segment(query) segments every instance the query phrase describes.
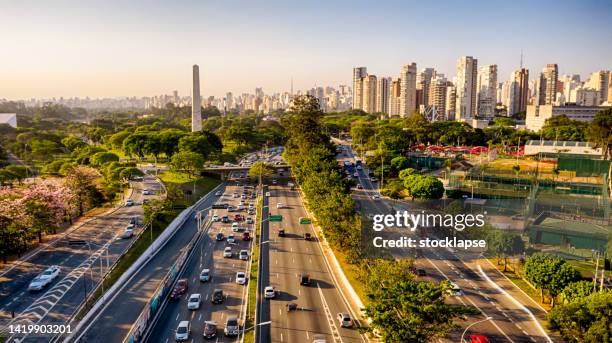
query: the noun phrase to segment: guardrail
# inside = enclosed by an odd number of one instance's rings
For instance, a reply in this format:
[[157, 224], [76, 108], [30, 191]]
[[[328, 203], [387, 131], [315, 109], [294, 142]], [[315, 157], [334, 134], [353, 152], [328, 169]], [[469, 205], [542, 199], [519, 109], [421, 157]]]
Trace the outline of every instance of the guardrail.
[[167, 304], [168, 300], [167, 296], [173, 288], [187, 265], [187, 261], [191, 259], [195, 247], [210, 227], [211, 221], [207, 222], [205, 230], [198, 230], [197, 234], [192, 239], [188, 244], [186, 249], [172, 266], [154, 293], [154, 295], [149, 301], [133, 325], [123, 342], [126, 343], [133, 343], [145, 341], [150, 333], [150, 329], [154, 326]]
[[220, 188], [225, 184], [221, 183], [200, 199], [193, 205], [181, 212], [156, 239], [142, 254], [104, 294], [93, 306], [91, 309], [79, 323], [74, 330], [72, 334], [63, 341], [65, 343], [79, 340], [82, 335], [95, 320], [97, 315], [107, 306], [125, 286], [166, 244], [176, 233], [189, 216], [193, 214], [193, 210], [198, 207]]

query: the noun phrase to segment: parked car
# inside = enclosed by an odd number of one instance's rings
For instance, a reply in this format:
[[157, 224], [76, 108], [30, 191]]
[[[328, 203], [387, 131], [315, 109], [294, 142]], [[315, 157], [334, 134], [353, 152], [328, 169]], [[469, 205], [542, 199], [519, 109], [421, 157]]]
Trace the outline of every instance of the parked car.
[[276, 207], [277, 209], [281, 209], [284, 208], [284, 204], [282, 203], [277, 203]]
[[199, 278], [201, 282], [206, 282], [210, 281], [211, 277], [210, 269], [203, 269], [200, 274]]
[[41, 290], [51, 283], [56, 279], [60, 272], [60, 267], [56, 265], [52, 265], [45, 270], [33, 279], [30, 283], [28, 287], [28, 291], [33, 292]]
[[185, 320], [186, 321], [181, 321], [178, 326], [175, 333], [175, 340], [178, 342], [186, 341], [189, 339], [191, 330], [190, 327], [190, 322]]
[[201, 300], [201, 294], [195, 293], [196, 294], [192, 294], [189, 296], [187, 306], [189, 310], [196, 310], [200, 308]]
[[184, 294], [188, 289], [188, 280], [186, 279], [179, 279], [176, 284], [170, 295], [170, 299], [175, 300], [180, 298], [180, 296]]
[[214, 222], [218, 222], [222, 219], [217, 215], [213, 215], [211, 219], [213, 223]]

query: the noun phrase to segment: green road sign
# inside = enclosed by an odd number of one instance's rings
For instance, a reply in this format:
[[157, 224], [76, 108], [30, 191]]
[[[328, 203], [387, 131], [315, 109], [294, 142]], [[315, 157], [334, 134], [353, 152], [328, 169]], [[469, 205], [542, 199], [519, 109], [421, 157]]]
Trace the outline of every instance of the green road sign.
[[270, 215], [269, 217], [269, 221], [274, 222], [281, 222], [282, 220], [282, 215]]
[[299, 219], [299, 223], [302, 224], [311, 224], [311, 220], [309, 218], [305, 217], [300, 217]]

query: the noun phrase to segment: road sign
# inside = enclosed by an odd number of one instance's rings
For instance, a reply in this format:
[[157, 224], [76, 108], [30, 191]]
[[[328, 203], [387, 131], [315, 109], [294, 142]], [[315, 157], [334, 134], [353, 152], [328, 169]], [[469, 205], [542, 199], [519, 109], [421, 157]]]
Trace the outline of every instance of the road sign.
[[311, 224], [311, 220], [309, 218], [305, 217], [300, 217], [299, 219], [299, 223], [302, 224]]
[[282, 220], [282, 215], [270, 215], [269, 217], [269, 221], [272, 222], [281, 222]]

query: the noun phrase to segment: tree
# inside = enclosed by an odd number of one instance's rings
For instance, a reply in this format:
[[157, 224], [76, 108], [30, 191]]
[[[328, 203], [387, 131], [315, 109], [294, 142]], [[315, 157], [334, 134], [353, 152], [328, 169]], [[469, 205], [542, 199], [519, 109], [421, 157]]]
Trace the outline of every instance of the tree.
[[129, 156], [135, 155], [141, 158], [144, 158], [146, 149], [146, 145], [149, 138], [150, 134], [146, 132], [136, 132], [131, 134], [123, 140], [123, 151]]
[[273, 166], [262, 161], [258, 161], [251, 166], [249, 170], [249, 175], [253, 177], [257, 177], [259, 181], [260, 185], [262, 182], [262, 177], [268, 175], [273, 174], [274, 170]]
[[407, 168], [405, 169], [400, 171], [399, 174], [399, 178], [402, 180], [404, 180], [411, 175], [418, 174], [418, 172], [413, 168]]
[[68, 171], [64, 180], [64, 184], [70, 192], [72, 205], [78, 209], [78, 216], [81, 216], [87, 207], [98, 205], [102, 200], [101, 194], [95, 182], [99, 175], [99, 174], [95, 169], [84, 166], [75, 166]]
[[609, 108], [598, 112], [594, 119], [589, 126], [588, 135], [589, 141], [593, 143], [597, 148], [601, 148], [603, 157], [605, 159], [612, 160], [612, 109]]
[[108, 163], [112, 162], [119, 161], [119, 156], [113, 153], [109, 152], [98, 152], [91, 156], [89, 160], [91, 165], [96, 166], [102, 166]]
[[605, 291], [594, 293], [584, 297], [580, 297], [568, 303], [556, 307], [548, 314], [549, 324], [550, 328], [559, 332], [566, 341], [572, 343], [589, 343], [610, 342], [612, 339], [612, 325], [610, 325], [610, 318], [612, 318], [612, 293], [609, 289]]
[[367, 264], [367, 272], [361, 278], [365, 284], [366, 294], [369, 301], [365, 309], [367, 316], [372, 319], [371, 330], [375, 330], [381, 335], [384, 342], [428, 342], [444, 336], [454, 327], [453, 320], [460, 315], [471, 312], [465, 307], [444, 303], [450, 287], [448, 283], [435, 284], [431, 282], [417, 282], [413, 280], [411, 270], [412, 261], [406, 260], [387, 260], [379, 259]]
[[508, 257], [514, 255], [522, 253], [524, 250], [525, 245], [520, 235], [502, 230], [492, 230], [487, 237], [488, 244], [487, 245], [488, 250], [496, 256], [498, 260], [503, 260], [505, 273], [507, 270], [507, 261]]
[[585, 297], [589, 295], [594, 292], [593, 282], [581, 280], [583, 281], [579, 281], [568, 284], [561, 293], [562, 303], [566, 304], [578, 299]]
[[124, 169], [123, 167], [119, 173], [119, 177], [121, 180], [128, 181], [133, 179], [134, 177], [139, 176], [144, 176], [144, 173], [139, 169], [135, 167], [125, 167]]
[[112, 135], [108, 138], [107, 143], [111, 145], [114, 148], [118, 149], [122, 147], [125, 139], [132, 134], [131, 132], [127, 131], [123, 130], [125, 131], [120, 131]]
[[193, 135], [189, 134], [190, 135], [183, 136], [179, 141], [179, 151], [188, 151], [200, 154], [206, 159], [210, 156], [213, 148], [211, 144], [208, 141], [206, 137]]
[[173, 155], [170, 163], [172, 168], [176, 170], [180, 170], [184, 171], [188, 173], [191, 178], [195, 171], [203, 167], [204, 162], [204, 158], [199, 154], [194, 152], [188, 151], [182, 151]]
[[245, 145], [250, 144], [254, 142], [255, 134], [252, 126], [247, 125], [238, 123], [234, 123], [229, 127], [225, 133], [225, 138], [229, 140], [233, 141], [240, 145]]
[[401, 156], [398, 156], [390, 160], [390, 163], [393, 171], [397, 176], [400, 171], [405, 169], [408, 168], [409, 164], [409, 160], [405, 157]]
[[411, 185], [410, 190], [411, 195], [415, 198], [426, 199], [440, 199], [444, 194], [445, 189], [442, 182], [438, 178], [431, 176], [423, 176], [419, 175], [419, 177], [415, 183]]
[[527, 279], [534, 284], [535, 287], [541, 290], [541, 301], [544, 302], [544, 290], [548, 291], [551, 297], [551, 305], [554, 307], [556, 296], [562, 292], [566, 286], [575, 281], [580, 280], [580, 273], [565, 261], [555, 256], [546, 254], [536, 254], [527, 258], [524, 268]]
[[78, 148], [79, 148], [84, 146], [88, 144], [84, 142], [80, 139], [74, 136], [69, 136], [61, 140], [61, 142], [69, 151], [73, 151]]

